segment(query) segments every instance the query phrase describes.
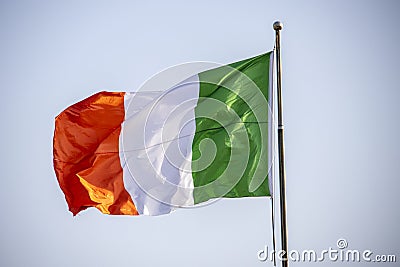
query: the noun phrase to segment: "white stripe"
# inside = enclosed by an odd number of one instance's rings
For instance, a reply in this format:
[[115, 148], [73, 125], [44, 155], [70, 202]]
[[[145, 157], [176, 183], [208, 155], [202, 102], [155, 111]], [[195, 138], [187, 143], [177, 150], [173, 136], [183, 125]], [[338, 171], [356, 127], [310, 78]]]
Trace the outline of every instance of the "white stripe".
[[123, 169], [124, 186], [131, 196], [139, 213], [149, 215], [158, 215], [170, 213], [175, 207], [189, 206], [194, 204], [193, 193], [193, 180], [191, 167], [192, 157], [192, 144], [196, 127], [194, 110], [197, 104], [199, 93], [199, 77], [195, 75], [176, 86], [164, 92], [141, 92], [126, 94], [124, 102], [125, 108], [125, 121], [123, 122], [119, 142], [121, 165]]

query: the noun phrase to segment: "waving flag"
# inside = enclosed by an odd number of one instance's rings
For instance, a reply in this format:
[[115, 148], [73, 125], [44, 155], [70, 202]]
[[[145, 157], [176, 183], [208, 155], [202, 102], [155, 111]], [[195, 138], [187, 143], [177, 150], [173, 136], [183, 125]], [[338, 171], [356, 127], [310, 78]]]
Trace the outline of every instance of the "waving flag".
[[270, 196], [268, 173], [271, 166], [272, 152], [272, 119], [270, 105], [272, 98], [271, 73], [272, 51], [252, 58], [199, 73], [162, 92], [139, 91], [131, 93], [109, 92], [101, 92], [69, 107], [56, 117], [54, 136], [54, 166], [58, 181], [67, 201], [70, 210], [74, 215], [89, 207], [95, 207], [105, 214], [148, 215], [166, 214], [179, 207], [191, 207], [209, 200], [224, 197], [228, 198]]

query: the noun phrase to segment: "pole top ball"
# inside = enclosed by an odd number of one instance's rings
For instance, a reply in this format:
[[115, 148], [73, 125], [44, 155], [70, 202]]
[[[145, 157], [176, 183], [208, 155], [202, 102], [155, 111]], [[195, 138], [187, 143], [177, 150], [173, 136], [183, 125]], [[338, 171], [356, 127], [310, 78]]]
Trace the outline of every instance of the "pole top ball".
[[275, 31], [277, 31], [282, 30], [283, 26], [283, 23], [279, 21], [277, 21], [273, 23], [273, 27]]

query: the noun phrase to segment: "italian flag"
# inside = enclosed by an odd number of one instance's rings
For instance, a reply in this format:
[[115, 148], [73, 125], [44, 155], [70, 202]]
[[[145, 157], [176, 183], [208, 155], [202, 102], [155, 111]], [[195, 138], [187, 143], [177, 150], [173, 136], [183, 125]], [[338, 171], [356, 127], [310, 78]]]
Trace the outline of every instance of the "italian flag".
[[167, 90], [160, 92], [141, 91], [129, 93], [121, 92], [100, 92], [67, 108], [56, 117], [53, 144], [54, 168], [60, 186], [64, 194], [70, 210], [74, 215], [89, 207], [95, 207], [104, 214], [144, 215], [157, 215], [166, 214], [177, 208], [193, 206], [223, 197], [228, 198], [270, 196], [269, 175], [272, 159], [272, 68], [273, 52], [269, 52], [245, 60], [198, 73]]

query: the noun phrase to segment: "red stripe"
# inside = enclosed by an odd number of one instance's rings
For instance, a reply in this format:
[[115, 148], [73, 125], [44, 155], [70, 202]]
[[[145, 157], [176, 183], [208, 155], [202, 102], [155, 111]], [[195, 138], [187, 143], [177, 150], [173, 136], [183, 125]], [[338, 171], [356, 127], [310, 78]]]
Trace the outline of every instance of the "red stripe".
[[58, 181], [67, 201], [70, 210], [74, 215], [89, 207], [97, 207], [101, 212], [109, 214], [139, 215], [130, 196], [123, 184], [123, 173], [119, 157], [119, 137], [125, 114], [124, 107], [124, 93], [101, 92], [69, 107], [56, 117], [53, 147], [54, 167]]

